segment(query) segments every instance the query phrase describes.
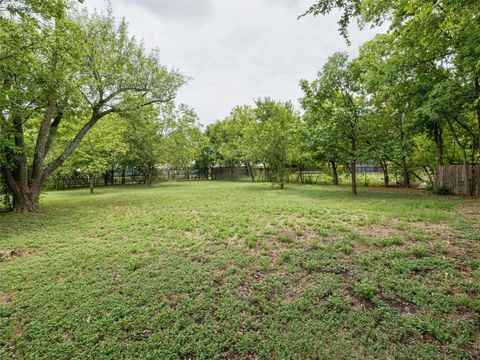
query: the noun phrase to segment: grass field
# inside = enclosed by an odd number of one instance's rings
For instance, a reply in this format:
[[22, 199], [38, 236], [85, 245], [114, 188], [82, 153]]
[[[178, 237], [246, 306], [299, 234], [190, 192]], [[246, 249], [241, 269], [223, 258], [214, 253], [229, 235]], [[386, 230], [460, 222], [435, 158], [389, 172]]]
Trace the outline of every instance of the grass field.
[[265, 184], [208, 182], [160, 184], [152, 188], [134, 187], [100, 189], [92, 196], [85, 190], [47, 193], [42, 199], [42, 213], [24, 215], [0, 214], [0, 358], [77, 359], [209, 359], [213, 358], [426, 359], [479, 359], [480, 352], [480, 202], [451, 197], [435, 197], [422, 192], [396, 189], [361, 188], [357, 199], [351, 196], [347, 187], [290, 185], [283, 192]]

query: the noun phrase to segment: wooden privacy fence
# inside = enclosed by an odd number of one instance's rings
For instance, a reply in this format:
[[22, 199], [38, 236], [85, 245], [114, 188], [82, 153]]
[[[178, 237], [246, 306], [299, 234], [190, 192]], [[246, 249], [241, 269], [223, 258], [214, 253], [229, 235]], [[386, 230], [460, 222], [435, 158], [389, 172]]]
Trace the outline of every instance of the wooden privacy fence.
[[268, 169], [260, 168], [249, 168], [245, 166], [235, 166], [231, 167], [215, 167], [211, 169], [211, 176], [212, 180], [230, 180], [251, 179], [253, 171], [253, 176], [256, 181], [264, 181], [268, 179]]
[[445, 187], [451, 190], [453, 194], [457, 195], [472, 196], [480, 197], [480, 164], [475, 165], [467, 165], [466, 170], [464, 165], [451, 165], [437, 166], [435, 174], [435, 188]]

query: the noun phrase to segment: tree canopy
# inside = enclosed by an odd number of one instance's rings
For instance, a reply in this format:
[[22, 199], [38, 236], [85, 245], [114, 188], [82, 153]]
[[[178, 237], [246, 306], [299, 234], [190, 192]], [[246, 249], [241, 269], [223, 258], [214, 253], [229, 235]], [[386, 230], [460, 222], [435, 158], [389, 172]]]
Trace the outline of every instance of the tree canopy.
[[[16, 212], [37, 210], [40, 191], [46, 179], [65, 162], [96, 123], [109, 114], [124, 114], [152, 105], [166, 103], [173, 100], [179, 87], [185, 83], [185, 78], [177, 71], [168, 69], [160, 63], [157, 50], [147, 51], [143, 44], [128, 34], [128, 29], [125, 21], [117, 22], [110, 13], [105, 14], [77, 12], [68, 1], [5, 1], [0, 23], [1, 38], [0, 42], [2, 110], [0, 114], [2, 133], [0, 141], [1, 150], [0, 169], [13, 196], [13, 204]], [[62, 126], [68, 126], [72, 129], [70, 140], [66, 146], [55, 154], [50, 151]], [[36, 135], [27, 137], [31, 132]]]

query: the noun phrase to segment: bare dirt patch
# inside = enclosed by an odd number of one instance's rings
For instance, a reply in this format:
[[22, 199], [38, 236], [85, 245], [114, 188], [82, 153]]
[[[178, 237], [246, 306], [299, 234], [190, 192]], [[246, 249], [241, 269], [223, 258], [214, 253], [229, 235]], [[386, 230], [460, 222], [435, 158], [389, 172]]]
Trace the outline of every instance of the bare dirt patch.
[[356, 307], [363, 307], [366, 309], [371, 310], [375, 308], [376, 308], [376, 306], [370, 299], [364, 298], [356, 294], [352, 287], [347, 287], [345, 290], [348, 295], [352, 301], [355, 308]]
[[22, 249], [3, 249], [5, 250], [0, 250], [0, 262], [4, 261], [13, 260], [16, 258], [20, 258], [26, 256], [35, 255], [35, 252], [33, 251]]
[[12, 302], [13, 298], [13, 294], [7, 293], [3, 293], [5, 294], [0, 294], [0, 304], [3, 305], [10, 305]]
[[417, 312], [417, 307], [416, 305], [412, 303], [398, 298], [396, 299], [388, 298], [382, 295], [379, 295], [380, 299], [391, 308], [395, 309], [403, 313], [407, 313], [412, 314]]
[[200, 231], [196, 230], [194, 231], [185, 231], [183, 234], [184, 237], [188, 238], [192, 238], [198, 240], [202, 238], [202, 235]]
[[241, 237], [235, 236], [231, 236], [233, 237], [229, 237], [227, 241], [229, 245], [236, 246], [243, 246], [245, 243], [245, 239]]

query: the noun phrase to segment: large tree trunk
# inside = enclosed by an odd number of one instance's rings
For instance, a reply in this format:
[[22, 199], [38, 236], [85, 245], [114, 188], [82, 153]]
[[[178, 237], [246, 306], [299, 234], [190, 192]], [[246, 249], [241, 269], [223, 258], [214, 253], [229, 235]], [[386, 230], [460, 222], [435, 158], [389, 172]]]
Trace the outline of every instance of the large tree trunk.
[[0, 169], [6, 181], [6, 184], [12, 194], [13, 200], [13, 211], [20, 213], [39, 211], [39, 201], [41, 188], [44, 180], [42, 168], [38, 165], [39, 157], [39, 151], [35, 151], [34, 177], [30, 177], [29, 175], [24, 137], [23, 122], [19, 117], [14, 116], [12, 119], [15, 134], [14, 138], [15, 146], [21, 150], [14, 154], [13, 151], [7, 151], [6, 158], [14, 165], [13, 169], [1, 168]]
[[22, 189], [21, 193], [13, 193], [13, 211], [17, 213], [35, 212], [39, 210], [39, 203], [40, 191], [35, 189]]
[[[53, 106], [49, 106], [46, 112], [37, 137], [37, 143], [35, 147], [34, 160], [31, 175], [27, 170], [27, 159], [24, 151], [20, 152], [16, 157], [15, 165], [15, 169], [11, 171], [3, 168], [3, 172], [7, 180], [7, 184], [13, 195], [13, 210], [20, 213], [31, 212], [35, 212], [40, 209], [39, 202], [41, 189], [44, 183], [48, 178], [70, 155], [78, 145], [85, 135], [103, 115], [93, 114], [89, 122], [85, 124], [62, 154], [52, 162], [44, 166], [44, 162], [50, 146], [56, 133], [56, 129], [63, 115], [60, 111], [52, 121], [55, 110]], [[20, 121], [16, 122], [14, 118], [16, 144], [20, 149], [24, 150], [23, 129]], [[45, 124], [51, 124], [47, 127]]]

